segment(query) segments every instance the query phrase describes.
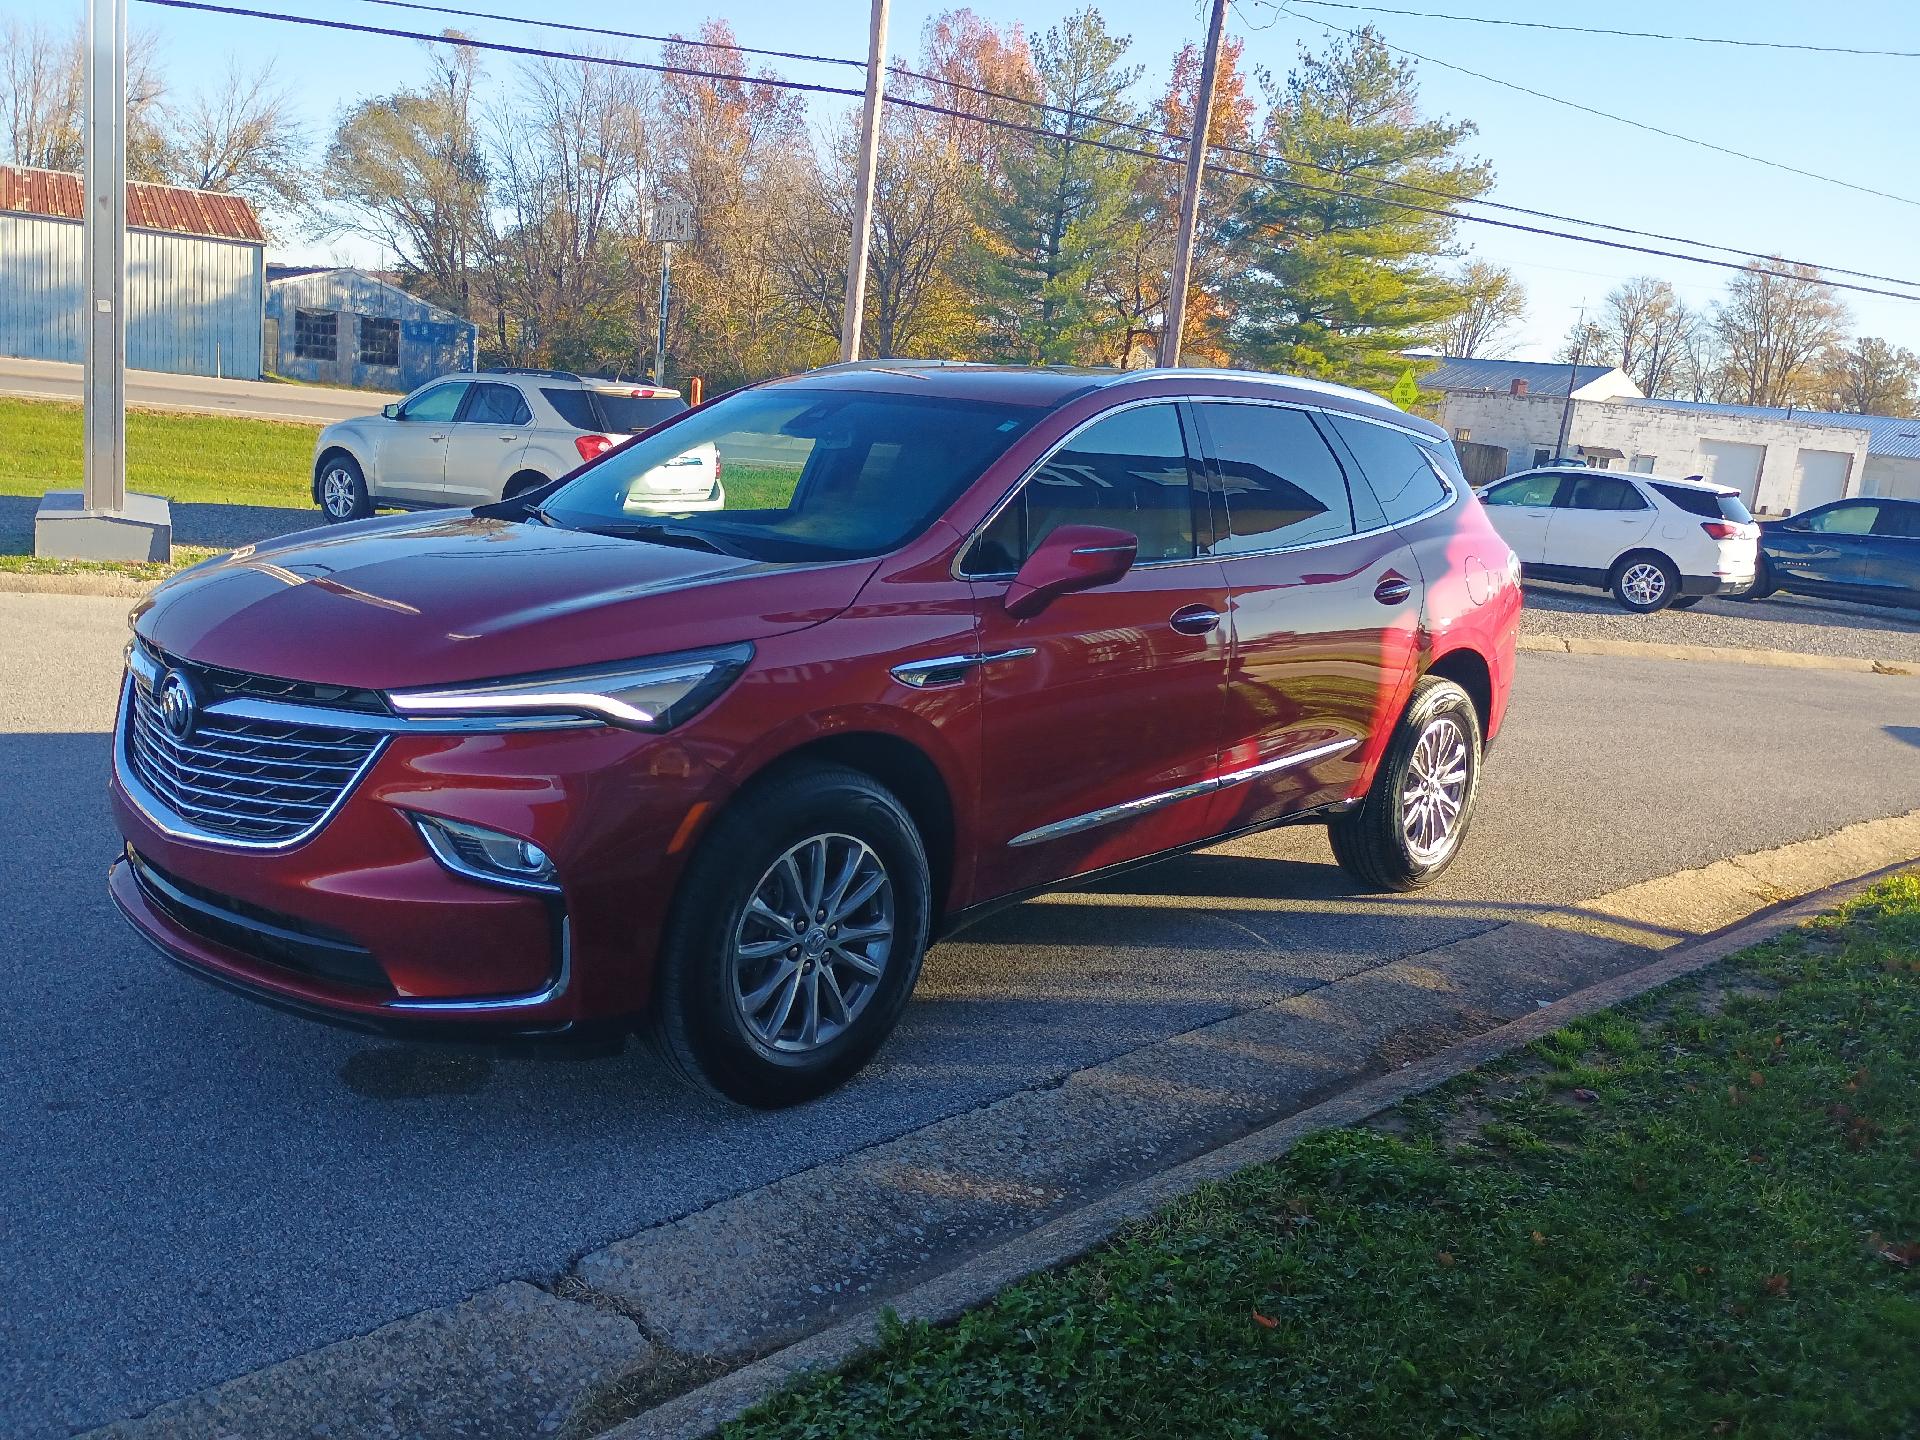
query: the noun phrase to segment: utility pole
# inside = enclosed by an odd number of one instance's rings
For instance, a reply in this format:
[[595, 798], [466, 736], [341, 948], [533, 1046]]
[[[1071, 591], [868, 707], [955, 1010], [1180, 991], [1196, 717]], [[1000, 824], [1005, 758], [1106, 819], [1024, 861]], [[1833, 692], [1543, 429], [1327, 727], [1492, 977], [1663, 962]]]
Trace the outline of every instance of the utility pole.
[[1213, 0], [1201, 76], [1196, 99], [1167, 306], [1166, 323], [1161, 345], [1160, 364], [1166, 367], [1179, 365], [1197, 219], [1214, 98], [1216, 74], [1222, 41], [1227, 0]]
[[35, 515], [35, 554], [75, 558], [166, 560], [170, 558], [170, 510], [162, 498], [127, 494], [125, 440], [126, 285], [125, 281], [127, 0], [87, 0], [83, 62], [84, 148], [82, 239], [83, 297], [83, 489], [79, 492], [48, 492]]
[[862, 114], [861, 148], [846, 283], [840, 357], [842, 363], [859, 359], [864, 311], [864, 296], [873, 206], [873, 192], [881, 124], [889, 0], [872, 0], [867, 81]]
[[670, 274], [673, 243], [669, 241], [662, 244], [662, 269], [659, 295], [656, 346], [652, 380], [655, 386], [664, 385], [665, 374], [664, 370], [670, 295]]

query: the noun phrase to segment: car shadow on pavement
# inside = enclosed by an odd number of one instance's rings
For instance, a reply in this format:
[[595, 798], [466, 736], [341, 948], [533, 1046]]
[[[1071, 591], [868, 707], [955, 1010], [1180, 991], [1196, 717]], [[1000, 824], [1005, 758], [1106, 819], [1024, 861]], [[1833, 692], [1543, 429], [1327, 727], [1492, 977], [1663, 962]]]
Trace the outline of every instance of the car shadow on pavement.
[[1920, 727], [1900, 725], [1890, 725], [1885, 728], [1887, 734], [1912, 746], [1920, 747]]
[[[256, 541], [318, 526], [324, 522], [317, 509], [223, 504], [176, 503], [171, 506], [174, 544], [225, 550]], [[0, 554], [23, 554], [32, 552], [35, 515], [41, 501], [39, 496], [0, 496]]]

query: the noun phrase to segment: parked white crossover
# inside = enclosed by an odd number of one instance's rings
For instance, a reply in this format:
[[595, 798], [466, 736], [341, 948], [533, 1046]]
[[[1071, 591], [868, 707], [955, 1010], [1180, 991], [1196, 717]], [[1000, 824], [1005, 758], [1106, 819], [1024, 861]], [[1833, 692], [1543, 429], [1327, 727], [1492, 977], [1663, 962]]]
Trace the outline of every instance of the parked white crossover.
[[1622, 608], [1639, 613], [1692, 605], [1709, 595], [1742, 593], [1754, 585], [1758, 529], [1738, 492], [1725, 486], [1625, 472], [1585, 469], [1542, 469], [1509, 476], [1478, 492], [1494, 527], [1514, 550], [1527, 576], [1609, 589]]
[[[379, 413], [334, 423], [321, 431], [316, 444], [312, 494], [328, 521], [361, 519], [382, 508], [472, 507], [535, 490], [688, 408], [678, 389], [584, 378], [564, 371], [497, 370], [452, 374], [431, 382]], [[627, 507], [641, 512], [714, 510], [725, 507], [720, 460], [710, 444], [637, 478]]]

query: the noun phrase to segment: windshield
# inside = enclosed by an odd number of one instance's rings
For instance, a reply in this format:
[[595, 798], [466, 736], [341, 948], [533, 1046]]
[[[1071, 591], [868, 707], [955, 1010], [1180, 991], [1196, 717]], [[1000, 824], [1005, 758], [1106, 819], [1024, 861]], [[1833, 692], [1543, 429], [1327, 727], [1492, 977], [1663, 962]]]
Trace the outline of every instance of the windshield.
[[737, 393], [608, 455], [550, 496], [537, 513], [549, 523], [669, 544], [677, 537], [762, 560], [797, 561], [881, 555], [919, 534], [1044, 411], [948, 398], [778, 387]]

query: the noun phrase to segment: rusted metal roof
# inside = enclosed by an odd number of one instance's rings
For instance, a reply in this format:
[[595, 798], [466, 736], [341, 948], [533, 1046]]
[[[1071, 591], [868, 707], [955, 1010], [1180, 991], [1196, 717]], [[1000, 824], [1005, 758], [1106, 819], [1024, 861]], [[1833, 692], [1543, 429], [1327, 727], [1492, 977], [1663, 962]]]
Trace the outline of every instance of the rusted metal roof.
[[[239, 196], [130, 181], [127, 187], [128, 227], [263, 244], [267, 238], [251, 205]], [[84, 196], [80, 174], [0, 165], [0, 211], [79, 221], [83, 216]]]

